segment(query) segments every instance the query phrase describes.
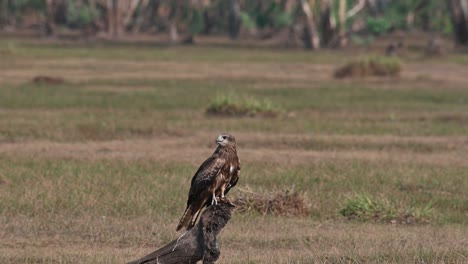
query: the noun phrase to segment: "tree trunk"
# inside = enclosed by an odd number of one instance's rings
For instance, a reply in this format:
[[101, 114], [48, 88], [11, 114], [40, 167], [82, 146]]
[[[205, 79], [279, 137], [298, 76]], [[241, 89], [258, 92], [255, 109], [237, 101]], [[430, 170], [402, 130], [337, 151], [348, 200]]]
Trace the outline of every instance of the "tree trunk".
[[302, 34], [297, 34], [296, 30], [297, 16], [296, 14], [298, 10], [297, 7], [297, 1], [293, 0], [283, 0], [281, 4], [283, 7], [283, 9], [286, 14], [290, 14], [293, 18], [293, 20], [286, 30], [287, 30], [287, 45], [290, 46], [297, 46], [297, 44], [301, 41], [299, 37]]
[[313, 15], [309, 2], [305, 0], [300, 0], [301, 7], [304, 14], [306, 18], [306, 25], [304, 29], [304, 44], [306, 48], [315, 49], [319, 49], [320, 47], [320, 38], [319, 38], [315, 22], [313, 16]]
[[145, 18], [144, 15], [144, 9], [145, 11], [148, 5], [149, 1], [150, 0], [142, 0], [140, 7], [137, 14], [136, 13], [136, 18], [135, 23], [132, 28], [132, 32], [134, 33], [138, 33], [140, 30]]
[[210, 264], [215, 262], [220, 256], [220, 252], [216, 237], [219, 233], [226, 225], [230, 219], [235, 206], [227, 200], [222, 200], [216, 205], [210, 206], [203, 212], [197, 225], [182, 235], [177, 239], [148, 255], [140, 259], [133, 261], [127, 264], [172, 264], [195, 263], [203, 259], [203, 264]]
[[53, 0], [46, 0], [46, 15], [45, 32], [46, 36], [52, 36], [56, 33], [55, 32], [54, 11]]
[[322, 42], [324, 46], [329, 46], [333, 39], [335, 35], [336, 29], [336, 23], [333, 17], [331, 7], [329, 0], [322, 0], [321, 7], [321, 21], [320, 25], [321, 25]]
[[135, 12], [135, 11], [140, 3], [141, 0], [132, 0], [129, 5], [129, 9], [125, 11], [127, 12], [123, 22], [123, 27], [128, 27], [130, 23]]
[[338, 18], [339, 16], [339, 46], [341, 47], [345, 47], [347, 43], [346, 30], [346, 0], [340, 0], [339, 3]]
[[241, 24], [241, 12], [239, 0], [229, 0], [231, 1], [230, 6], [230, 10], [228, 18], [229, 19], [228, 23], [229, 27], [229, 35], [231, 39], [235, 39], [238, 38], [240, 32]]
[[107, 33], [109, 36], [113, 36], [114, 34], [114, 23], [113, 4], [113, 0], [107, 0], [106, 3], [107, 22]]
[[174, 1], [171, 5], [171, 11], [169, 17], [169, 33], [171, 42], [175, 43], [178, 42], [179, 38], [178, 28], [177, 27], [179, 6], [178, 1]]
[[352, 17], [361, 11], [366, 5], [366, 0], [359, 0], [355, 5], [355, 6], [348, 11], [346, 13], [346, 18], [348, 19]]
[[177, 22], [173, 19], [171, 19], [170, 24], [170, 38], [171, 42], [175, 43], [178, 42], [179, 38], [179, 36], [177, 26]]
[[121, 13], [119, 2], [119, 0], [107, 0], [107, 12], [108, 28], [108, 32], [109, 36], [115, 38], [121, 35], [122, 32]]
[[121, 36], [123, 32], [123, 24], [121, 18], [123, 6], [121, 1], [117, 0], [113, 0], [113, 4], [114, 20], [114, 26], [115, 30], [114, 32], [114, 36], [117, 37]]
[[449, 7], [452, 17], [452, 22], [454, 30], [455, 39], [456, 43], [463, 45], [468, 45], [468, 0], [450, 0], [446, 3], [448, 3]]

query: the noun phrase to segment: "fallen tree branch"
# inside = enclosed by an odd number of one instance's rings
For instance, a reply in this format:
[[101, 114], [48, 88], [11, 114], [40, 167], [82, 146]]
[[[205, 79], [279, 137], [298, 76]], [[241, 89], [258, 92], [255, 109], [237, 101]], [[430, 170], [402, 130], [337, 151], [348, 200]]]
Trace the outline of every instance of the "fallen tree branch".
[[235, 206], [230, 203], [228, 199], [220, 201], [217, 205], [210, 206], [203, 212], [197, 225], [196, 225], [178, 238], [161, 248], [140, 259], [133, 261], [127, 264], [158, 264], [193, 263], [202, 260], [204, 264], [210, 264], [215, 262], [220, 256], [220, 252], [216, 238], [222, 228], [224, 228], [230, 219]]

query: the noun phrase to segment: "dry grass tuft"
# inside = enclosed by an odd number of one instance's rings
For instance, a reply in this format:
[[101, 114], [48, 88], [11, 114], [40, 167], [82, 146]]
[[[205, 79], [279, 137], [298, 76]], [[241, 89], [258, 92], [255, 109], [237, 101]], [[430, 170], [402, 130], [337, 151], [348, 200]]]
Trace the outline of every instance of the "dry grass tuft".
[[238, 211], [242, 213], [250, 213], [257, 212], [264, 215], [270, 214], [277, 216], [308, 216], [311, 210], [311, 206], [307, 198], [305, 193], [301, 192], [295, 191], [294, 186], [290, 189], [280, 190], [275, 190], [268, 193], [256, 193], [249, 190], [239, 190], [239, 193], [234, 202]]
[[400, 61], [396, 58], [392, 58], [379, 56], [372, 56], [370, 57], [365, 57], [351, 62], [337, 69], [334, 74], [335, 78], [361, 77], [372, 76], [398, 76], [401, 71], [401, 65]]

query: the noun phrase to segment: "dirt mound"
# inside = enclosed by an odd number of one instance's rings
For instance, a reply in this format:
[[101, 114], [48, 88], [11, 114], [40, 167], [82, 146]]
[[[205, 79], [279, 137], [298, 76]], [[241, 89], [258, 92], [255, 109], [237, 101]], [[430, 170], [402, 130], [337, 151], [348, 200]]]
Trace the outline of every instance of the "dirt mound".
[[234, 202], [238, 211], [242, 213], [256, 212], [264, 215], [269, 214], [273, 215], [292, 216], [308, 216], [311, 210], [311, 206], [305, 194], [294, 190], [294, 188], [290, 189], [282, 190], [277, 190], [266, 193], [256, 193], [246, 190], [240, 190], [238, 195]]
[[276, 117], [280, 114], [274, 111], [270, 111], [258, 112], [247, 109], [233, 105], [225, 105], [227, 106], [215, 107], [211, 107], [206, 110], [206, 114], [210, 116], [227, 117]]
[[33, 78], [32, 82], [36, 84], [44, 84], [55, 85], [62, 84], [66, 81], [62, 78], [60, 77], [56, 77], [40, 75]]
[[361, 77], [372, 76], [398, 76], [401, 71], [401, 64], [397, 58], [383, 57], [377, 56], [375, 57], [362, 58], [351, 62], [337, 69], [334, 74], [335, 78]]

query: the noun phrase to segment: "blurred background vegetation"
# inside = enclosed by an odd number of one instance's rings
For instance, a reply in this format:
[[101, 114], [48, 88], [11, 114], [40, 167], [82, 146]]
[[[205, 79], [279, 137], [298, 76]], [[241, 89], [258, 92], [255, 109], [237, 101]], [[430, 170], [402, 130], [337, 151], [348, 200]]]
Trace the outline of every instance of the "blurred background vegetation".
[[[192, 0], [188, 1], [170, 0], [0, 0], [0, 30], [4, 33], [30, 32], [50, 37], [64, 37], [69, 36], [89, 38], [96, 37], [111, 39], [130, 39], [139, 36], [159, 36], [158, 40], [174, 43], [196, 43], [196, 36], [228, 36], [232, 39], [247, 39], [257, 41], [273, 40], [286, 46], [301, 47], [310, 49], [329, 48], [343, 48], [351, 44], [368, 45], [377, 37], [396, 32], [409, 31], [426, 32], [430, 37], [429, 48], [438, 49], [437, 37], [451, 37], [457, 45], [468, 45], [468, 0], [295, 0]], [[388, 47], [390, 53], [402, 44], [397, 41], [393, 47]]]

